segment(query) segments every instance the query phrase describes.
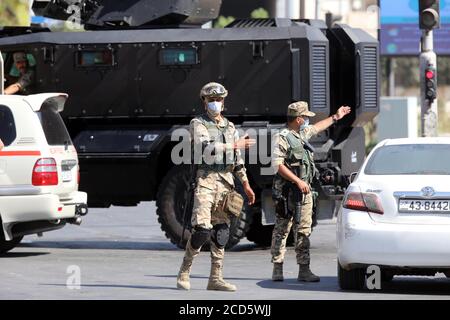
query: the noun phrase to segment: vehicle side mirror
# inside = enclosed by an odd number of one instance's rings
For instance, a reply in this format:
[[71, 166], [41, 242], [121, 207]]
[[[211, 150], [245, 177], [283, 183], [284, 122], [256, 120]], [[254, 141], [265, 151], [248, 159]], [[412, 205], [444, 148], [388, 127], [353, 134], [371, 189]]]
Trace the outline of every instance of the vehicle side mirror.
[[359, 172], [353, 172], [349, 177], [349, 182], [352, 183], [353, 183], [353, 182], [355, 179], [358, 173]]

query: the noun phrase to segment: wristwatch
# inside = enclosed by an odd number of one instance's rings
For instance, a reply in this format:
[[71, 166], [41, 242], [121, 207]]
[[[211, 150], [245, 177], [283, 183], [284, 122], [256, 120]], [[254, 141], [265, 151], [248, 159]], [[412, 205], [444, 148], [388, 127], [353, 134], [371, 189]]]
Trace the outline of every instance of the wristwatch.
[[336, 114], [333, 114], [332, 116], [333, 124], [336, 124], [338, 120], [338, 119]]

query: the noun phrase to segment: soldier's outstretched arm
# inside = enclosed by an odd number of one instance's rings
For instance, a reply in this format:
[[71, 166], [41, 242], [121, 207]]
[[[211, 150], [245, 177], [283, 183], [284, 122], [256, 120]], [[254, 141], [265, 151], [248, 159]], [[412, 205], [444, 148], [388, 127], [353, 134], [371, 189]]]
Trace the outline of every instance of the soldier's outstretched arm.
[[313, 125], [317, 131], [317, 133], [325, 130], [332, 125], [337, 121], [341, 119], [345, 116], [351, 112], [351, 108], [347, 106], [341, 106], [335, 114], [321, 121], [320, 121]]
[[[249, 201], [249, 205], [252, 205], [255, 201], [255, 196], [254, 192], [250, 186], [248, 178], [246, 174], [245, 163], [242, 157], [240, 149], [236, 147], [238, 141], [243, 139], [246, 140], [254, 140], [252, 139], [245, 139], [246, 137], [245, 135], [244, 137], [239, 139], [239, 135], [237, 131], [235, 131], [235, 142], [234, 144], [236, 157], [236, 161], [235, 172], [242, 184]], [[249, 146], [255, 144], [251, 142], [250, 142], [246, 148], [250, 147]]]
[[247, 139], [245, 136], [237, 140], [233, 143], [225, 143], [217, 141], [216, 142], [212, 142], [209, 135], [208, 129], [204, 126], [202, 122], [196, 119], [193, 119], [190, 124], [190, 130], [195, 144], [202, 145], [203, 149], [207, 147], [213, 149], [218, 153], [224, 152], [227, 149], [245, 149], [256, 143], [256, 139]]
[[248, 138], [248, 135], [245, 135], [245, 136], [236, 140], [233, 146], [234, 149], [247, 149], [256, 143], [256, 141], [257, 140]]

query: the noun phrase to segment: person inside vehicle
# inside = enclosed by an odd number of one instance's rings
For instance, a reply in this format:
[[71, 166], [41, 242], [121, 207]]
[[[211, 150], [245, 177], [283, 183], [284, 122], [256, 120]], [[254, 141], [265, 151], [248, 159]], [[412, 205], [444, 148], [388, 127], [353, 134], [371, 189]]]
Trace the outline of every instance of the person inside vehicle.
[[13, 55], [14, 66], [17, 70], [12, 70], [11, 73], [14, 71], [17, 73], [16, 78], [17, 80], [12, 84], [7, 87], [4, 92], [8, 95], [18, 94], [25, 95], [30, 94], [30, 90], [34, 82], [34, 71], [31, 67], [26, 53], [22, 52], [15, 52]]

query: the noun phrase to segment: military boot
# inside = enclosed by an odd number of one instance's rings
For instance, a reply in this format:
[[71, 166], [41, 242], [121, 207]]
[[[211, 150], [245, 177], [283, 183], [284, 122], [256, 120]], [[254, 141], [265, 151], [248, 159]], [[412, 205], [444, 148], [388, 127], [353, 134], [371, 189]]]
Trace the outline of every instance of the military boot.
[[177, 278], [177, 288], [179, 289], [190, 290], [190, 273], [192, 265], [193, 259], [199, 254], [200, 250], [200, 249], [196, 250], [191, 247], [190, 240], [189, 240], [186, 246], [186, 249], [182, 264], [179, 271]]
[[275, 281], [282, 281], [284, 280], [283, 273], [283, 263], [274, 263], [273, 265], [273, 269], [272, 280]]
[[311, 272], [309, 264], [304, 265], [300, 264], [299, 267], [299, 271], [297, 280], [299, 281], [306, 282], [318, 282], [320, 281], [320, 277], [317, 276]]
[[219, 263], [212, 263], [211, 266], [211, 271], [210, 276], [207, 287], [207, 290], [229, 291], [236, 291], [236, 286], [226, 282], [223, 278], [222, 273], [222, 265]]

